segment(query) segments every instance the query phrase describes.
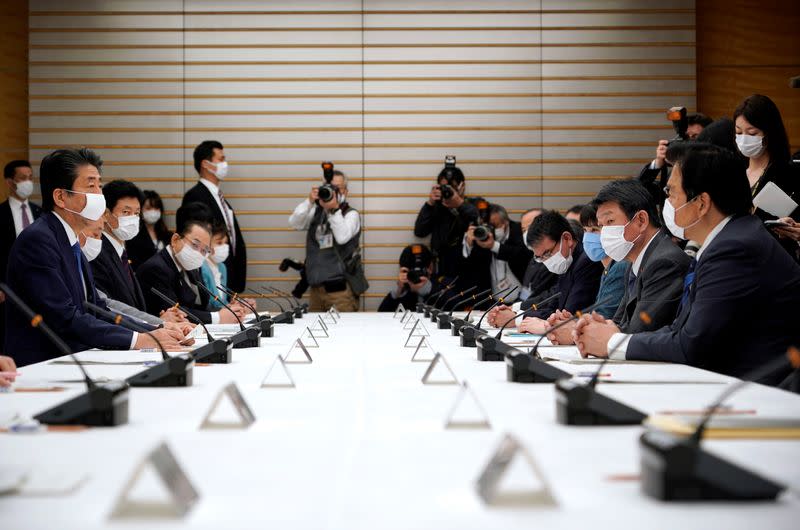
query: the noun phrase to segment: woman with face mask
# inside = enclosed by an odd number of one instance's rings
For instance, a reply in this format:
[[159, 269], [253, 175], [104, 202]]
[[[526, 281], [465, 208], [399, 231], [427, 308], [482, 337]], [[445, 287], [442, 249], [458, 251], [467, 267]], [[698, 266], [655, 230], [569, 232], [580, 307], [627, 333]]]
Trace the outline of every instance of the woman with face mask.
[[143, 190], [144, 199], [141, 210], [141, 224], [137, 235], [127, 243], [128, 255], [131, 261], [131, 265], [134, 270], [167, 245], [171, 239], [172, 233], [167, 227], [164, 218], [164, 208], [162, 200], [158, 193], [152, 190]]
[[216, 286], [220, 285], [227, 288], [227, 269], [224, 263], [228, 256], [230, 248], [229, 244], [227, 227], [221, 223], [215, 223], [212, 228], [212, 233], [211, 244], [212, 252], [203, 263], [201, 270], [203, 284], [213, 293], [218, 296], [219, 300], [209, 299], [209, 310], [217, 310], [223, 308], [223, 303], [228, 304], [228, 295]]
[[[736, 109], [733, 116], [735, 124], [737, 146], [742, 155], [748, 158], [747, 175], [753, 197], [757, 203], [759, 195], [769, 183], [776, 185], [796, 203], [800, 204], [800, 168], [791, 162], [788, 137], [778, 108], [769, 97], [758, 94], [754, 94], [742, 101]], [[797, 261], [800, 257], [798, 243], [800, 239], [800, 207], [780, 218], [784, 226], [776, 225], [769, 226], [772, 233], [778, 238], [782, 245]], [[777, 216], [760, 208], [756, 208], [755, 214], [765, 221], [778, 220]]]

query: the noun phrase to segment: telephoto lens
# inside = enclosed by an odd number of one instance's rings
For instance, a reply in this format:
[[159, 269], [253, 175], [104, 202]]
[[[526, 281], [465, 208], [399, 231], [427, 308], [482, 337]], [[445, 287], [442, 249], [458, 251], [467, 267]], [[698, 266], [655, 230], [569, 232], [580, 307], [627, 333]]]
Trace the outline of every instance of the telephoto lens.
[[408, 281], [411, 283], [417, 284], [421, 282], [422, 277], [424, 277], [428, 274], [426, 270], [422, 268], [415, 268], [409, 270], [407, 274]]
[[482, 242], [488, 240], [491, 233], [493, 236], [493, 229], [486, 225], [478, 225], [474, 230], [473, 234], [475, 239]]
[[320, 186], [318, 190], [318, 196], [321, 201], [325, 202], [329, 202], [334, 198], [336, 191], [333, 185], [329, 184], [325, 184]]
[[443, 200], [449, 200], [453, 197], [455, 192], [452, 186], [445, 184], [440, 185], [441, 196]]

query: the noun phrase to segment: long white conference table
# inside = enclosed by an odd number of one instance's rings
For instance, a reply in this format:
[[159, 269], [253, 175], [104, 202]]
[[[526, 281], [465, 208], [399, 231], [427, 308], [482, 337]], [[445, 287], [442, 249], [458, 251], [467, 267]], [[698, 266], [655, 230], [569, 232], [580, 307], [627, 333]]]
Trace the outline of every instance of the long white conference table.
[[[0, 479], [23, 471], [40, 480], [85, 478], [74, 491], [52, 495], [0, 495], [0, 526], [3, 530], [123, 528], [248, 528], [369, 529], [658, 528], [797, 528], [800, 508], [800, 443], [795, 440], [704, 440], [704, 448], [789, 487], [776, 502], [736, 503], [663, 503], [640, 492], [638, 439], [644, 427], [573, 427], [556, 424], [554, 385], [508, 383], [503, 362], [478, 362], [475, 348], [461, 348], [456, 337], [426, 321], [431, 348], [442, 354], [459, 380], [467, 382], [487, 414], [491, 429], [447, 429], [444, 422], [459, 392], [459, 386], [422, 384], [428, 362], [410, 362], [414, 349], [403, 347], [408, 333], [392, 314], [346, 313], [311, 352], [312, 364], [288, 364], [296, 388], [261, 388], [267, 370], [316, 317], [311, 314], [291, 325], [277, 325], [274, 338], [262, 338], [259, 348], [234, 349], [232, 363], [194, 367], [194, 385], [187, 388], [131, 388], [129, 423], [117, 427], [31, 434], [0, 433]], [[606, 364], [607, 382], [597, 386], [601, 391], [649, 414], [668, 410], [698, 410], [709, 405], [733, 379], [683, 365]], [[121, 491], [145, 455], [162, 442], [168, 445], [201, 497], [183, 519], [110, 519]], [[554, 504], [487, 506], [476, 492], [476, 480], [505, 434], [512, 434], [532, 456], [542, 475], [532, 483], [549, 486]], [[229, 382], [235, 382], [257, 419], [248, 429], [206, 430], [199, 428], [215, 396]], [[800, 417], [800, 396], [754, 384], [738, 392], [728, 403], [736, 409], [754, 409], [757, 414]], [[68, 388], [60, 392], [17, 392], [0, 394], [0, 416], [33, 415], [85, 390], [81, 383], [57, 383]], [[79, 379], [76, 365], [42, 363], [21, 368], [16, 387]], [[159, 360], [157, 352], [87, 352], [78, 355], [82, 360], [129, 361]], [[125, 378], [143, 369], [142, 365], [93, 365], [86, 366], [92, 377]], [[562, 368], [583, 377], [597, 365], [557, 363]], [[152, 476], [143, 479], [145, 495], [154, 495], [159, 484]], [[524, 467], [509, 474], [522, 485], [526, 481]]]

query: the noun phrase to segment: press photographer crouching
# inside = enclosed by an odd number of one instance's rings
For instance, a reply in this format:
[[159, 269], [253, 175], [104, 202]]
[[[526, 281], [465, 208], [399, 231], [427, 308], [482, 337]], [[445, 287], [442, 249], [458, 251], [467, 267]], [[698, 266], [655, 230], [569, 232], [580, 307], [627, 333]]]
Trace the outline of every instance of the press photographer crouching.
[[[520, 222], [511, 221], [505, 208], [499, 204], [486, 204], [486, 214], [479, 214], [480, 224], [469, 226], [463, 241], [463, 256], [466, 260], [466, 269], [472, 272], [473, 285], [478, 285], [478, 292], [491, 287], [493, 292], [522, 286], [521, 281], [524, 277], [529, 263], [533, 257], [533, 252], [524, 244]], [[519, 288], [505, 298], [509, 304], [518, 299]], [[485, 201], [478, 201], [479, 212], [485, 211], [481, 207]]]
[[333, 168], [333, 162], [322, 162], [324, 184], [312, 188], [308, 198], [296, 207], [289, 219], [289, 226], [297, 230], [307, 231], [305, 272], [310, 288], [310, 311], [317, 312], [327, 311], [334, 306], [341, 312], [358, 311], [358, 298], [368, 287], [361, 261], [359, 242], [361, 229], [359, 213], [347, 203], [347, 180], [345, 174]]
[[464, 173], [456, 166], [456, 157], [448, 156], [445, 160], [445, 166], [437, 177], [437, 183], [432, 186], [428, 200], [422, 207], [415, 222], [414, 235], [420, 238], [431, 236], [430, 245], [435, 261], [435, 270], [437, 275], [452, 278], [459, 276], [462, 262], [461, 249], [463, 237], [471, 223], [475, 222], [479, 214], [474, 204], [475, 200], [465, 196], [466, 186]]
[[433, 277], [433, 257], [431, 252], [425, 245], [415, 244], [404, 248], [400, 255], [399, 262], [400, 266], [396, 288], [389, 292], [378, 307], [378, 312], [394, 312], [402, 304], [404, 308], [411, 310], [415, 308], [418, 302], [423, 302], [442, 288], [441, 282]]

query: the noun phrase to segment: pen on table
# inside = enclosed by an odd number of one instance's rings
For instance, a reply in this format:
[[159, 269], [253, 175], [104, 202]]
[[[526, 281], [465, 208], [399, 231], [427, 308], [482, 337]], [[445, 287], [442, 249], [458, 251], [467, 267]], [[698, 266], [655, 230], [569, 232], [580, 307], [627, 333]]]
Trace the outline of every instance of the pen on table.
[[0, 377], [18, 377], [22, 375], [20, 372], [6, 372], [0, 371]]
[[[580, 372], [576, 374], [574, 374], [578, 377], [592, 377], [596, 376], [594, 372]], [[597, 375], [599, 376], [597, 377], [609, 377], [612, 375], [609, 373], [601, 373]]]

